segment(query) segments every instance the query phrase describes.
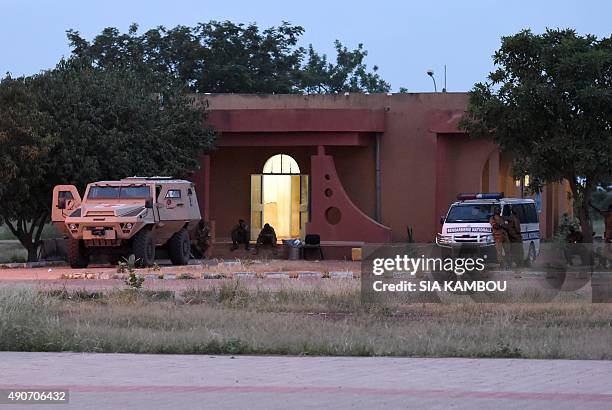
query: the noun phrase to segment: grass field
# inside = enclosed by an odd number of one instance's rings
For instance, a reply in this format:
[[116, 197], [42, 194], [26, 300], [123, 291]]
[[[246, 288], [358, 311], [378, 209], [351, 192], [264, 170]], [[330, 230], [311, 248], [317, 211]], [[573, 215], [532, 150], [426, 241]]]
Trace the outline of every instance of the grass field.
[[608, 304], [568, 303], [544, 304], [438, 304], [422, 303], [391, 306], [365, 306], [360, 303], [359, 290], [353, 286], [335, 286], [331, 292], [324, 288], [267, 290], [247, 288], [237, 281], [228, 281], [212, 289], [190, 289], [182, 292], [117, 290], [106, 293], [58, 289], [50, 291], [22, 290], [6, 287], [0, 289], [0, 350], [176, 353], [191, 354], [255, 354], [393, 356], [502, 357], [587, 359], [612, 359], [612, 306]]
[[[23, 246], [19, 243], [14, 235], [10, 231], [6, 225], [0, 225], [0, 263], [15, 262], [25, 262], [27, 259], [27, 252]], [[60, 238], [61, 236], [51, 224], [47, 224], [44, 228], [41, 237], [43, 239], [56, 238]]]
[[27, 259], [27, 252], [25, 248], [17, 241], [13, 240], [0, 240], [0, 263], [19, 262], [25, 262]]
[[[43, 229], [43, 232], [41, 236], [42, 239], [55, 238], [60, 238], [61, 236], [59, 233], [51, 223], [47, 223]], [[16, 239], [15, 237], [6, 225], [0, 225], [0, 240], [11, 240]]]

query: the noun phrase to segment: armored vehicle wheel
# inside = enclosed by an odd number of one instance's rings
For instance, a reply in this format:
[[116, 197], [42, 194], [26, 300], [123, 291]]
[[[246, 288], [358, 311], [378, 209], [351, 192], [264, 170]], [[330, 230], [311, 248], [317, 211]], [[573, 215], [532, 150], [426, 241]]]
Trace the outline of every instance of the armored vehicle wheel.
[[106, 257], [109, 264], [116, 267], [119, 263], [119, 262], [123, 262], [123, 257], [119, 255], [110, 255]]
[[137, 233], [134, 237], [132, 246], [134, 255], [136, 260], [135, 265], [140, 268], [152, 266], [154, 264], [155, 256], [155, 245], [153, 239], [153, 233], [148, 229], [144, 228]]
[[189, 235], [186, 229], [183, 228], [178, 232], [173, 235], [168, 242], [168, 250], [169, 256], [171, 260], [174, 265], [185, 265], [189, 262], [191, 246], [190, 241]]
[[71, 267], [76, 269], [79, 268], [84, 268], [88, 266], [89, 262], [89, 256], [82, 241], [77, 239], [69, 239], [67, 252], [68, 256], [68, 261]]

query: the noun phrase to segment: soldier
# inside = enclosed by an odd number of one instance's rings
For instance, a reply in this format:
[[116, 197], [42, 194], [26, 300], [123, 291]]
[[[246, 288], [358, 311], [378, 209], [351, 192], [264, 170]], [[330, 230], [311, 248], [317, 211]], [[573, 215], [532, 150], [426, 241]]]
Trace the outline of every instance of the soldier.
[[[512, 208], [510, 220], [509, 219], [507, 226], [507, 232], [510, 243], [511, 250], [511, 254], [516, 264], [519, 268], [523, 263], [524, 259], [523, 244], [521, 230], [521, 223], [516, 211]], [[512, 261], [508, 261], [511, 266]]]
[[579, 231], [573, 226], [569, 226], [569, 231], [565, 238], [567, 245], [565, 249], [565, 255], [568, 265], [573, 265], [573, 256], [576, 255], [580, 257], [582, 263], [586, 262], [583, 250], [580, 245], [584, 240], [583, 234]]
[[240, 219], [235, 227], [234, 227], [231, 232], [232, 246], [231, 251], [238, 249], [239, 244], [245, 244], [245, 250], [249, 250], [250, 232], [248, 226], [244, 220]]
[[600, 262], [603, 266], [607, 266], [611, 262], [612, 258], [612, 204], [609, 204], [607, 211], [603, 211], [591, 205], [604, 219], [605, 228], [604, 239], [604, 245], [600, 253]]
[[[497, 256], [497, 260], [499, 264], [501, 269], [506, 268], [507, 262], [504, 257], [504, 251], [508, 256], [509, 252], [507, 248], [508, 239], [508, 235], [506, 231], [505, 221], [501, 216], [501, 211], [500, 207], [496, 206], [494, 210], [494, 215], [490, 217], [489, 223], [491, 224], [493, 236], [495, 243], [496, 252]], [[512, 261], [509, 257], [507, 261]]]
[[275, 247], [277, 243], [277, 239], [275, 231], [273, 227], [267, 223], [266, 223], [260, 232], [258, 236], [257, 242], [257, 246], [268, 246]]
[[566, 242], [570, 244], [575, 244], [582, 243], [583, 241], [583, 236], [581, 232], [576, 230], [575, 226], [571, 226], [570, 225], [568, 234], [566, 236]]
[[209, 223], [203, 220], [200, 220], [195, 231], [196, 243], [191, 246], [192, 253], [196, 258], [200, 259], [205, 256], [207, 251], [210, 246], [211, 240], [211, 236], [210, 227]]
[[605, 229], [604, 240], [608, 243], [612, 243], [612, 204], [609, 204], [607, 211], [601, 210], [591, 205], [604, 219], [605, 223]]

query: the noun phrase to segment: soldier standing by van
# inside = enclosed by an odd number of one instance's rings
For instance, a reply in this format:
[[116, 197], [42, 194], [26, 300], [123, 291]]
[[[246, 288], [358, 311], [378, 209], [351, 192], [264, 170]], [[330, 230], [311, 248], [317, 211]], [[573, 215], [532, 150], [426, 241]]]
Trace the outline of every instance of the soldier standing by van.
[[[518, 267], [522, 265], [524, 260], [523, 244], [521, 230], [521, 223], [516, 211], [517, 210], [512, 209], [510, 219], [507, 225], [507, 231], [510, 243], [511, 250], [511, 254]], [[512, 261], [508, 261], [511, 266]]]
[[[500, 207], [496, 206], [494, 209], [494, 215], [488, 220], [491, 226], [496, 249], [497, 259], [501, 269], [506, 269], [507, 263], [511, 261], [507, 245], [508, 241], [508, 236], [505, 225], [505, 221], [502, 217]], [[504, 255], [504, 251], [508, 257], [508, 261], [505, 260]]]
[[604, 244], [603, 251], [604, 249], [603, 262], [606, 266], [612, 258], [612, 204], [609, 204], [607, 211], [603, 211], [591, 205], [604, 219], [605, 230], [604, 237]]
[[604, 238], [606, 243], [612, 243], [612, 204], [610, 204], [607, 211], [600, 210], [592, 205], [591, 206], [604, 218], [605, 228]]

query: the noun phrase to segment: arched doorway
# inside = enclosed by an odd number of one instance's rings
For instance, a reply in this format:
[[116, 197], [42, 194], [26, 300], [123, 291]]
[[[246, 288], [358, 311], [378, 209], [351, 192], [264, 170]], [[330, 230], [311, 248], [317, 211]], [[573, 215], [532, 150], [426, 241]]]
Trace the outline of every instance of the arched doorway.
[[278, 154], [269, 158], [265, 163], [261, 174], [251, 175], [251, 239], [256, 240], [260, 230], [264, 224], [268, 223], [274, 227], [278, 239], [296, 238], [304, 236], [305, 224], [308, 220], [308, 176], [300, 174], [299, 164], [290, 155]]

